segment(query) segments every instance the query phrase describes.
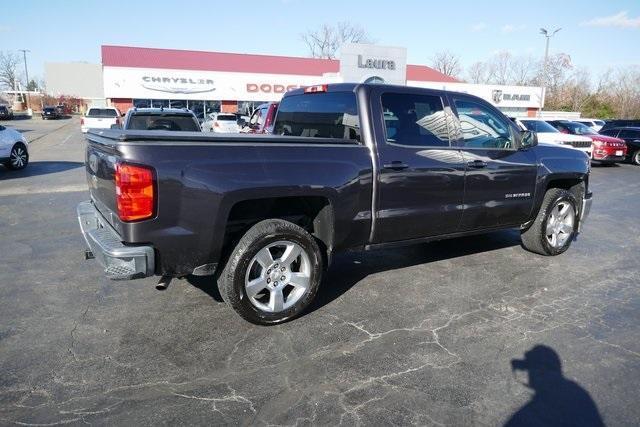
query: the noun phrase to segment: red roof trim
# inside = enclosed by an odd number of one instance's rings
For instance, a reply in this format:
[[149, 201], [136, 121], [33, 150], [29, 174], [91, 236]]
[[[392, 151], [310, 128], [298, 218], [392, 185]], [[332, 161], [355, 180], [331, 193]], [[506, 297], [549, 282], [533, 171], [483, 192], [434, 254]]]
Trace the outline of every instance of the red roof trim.
[[[147, 68], [234, 72], [320, 76], [326, 73], [339, 73], [339, 61], [335, 60], [281, 56], [196, 51], [188, 50], [163, 49], [104, 45], [101, 49], [103, 66], [119, 67]], [[414, 65], [407, 65], [407, 80], [424, 81], [456, 82], [456, 80], [426, 66]]]

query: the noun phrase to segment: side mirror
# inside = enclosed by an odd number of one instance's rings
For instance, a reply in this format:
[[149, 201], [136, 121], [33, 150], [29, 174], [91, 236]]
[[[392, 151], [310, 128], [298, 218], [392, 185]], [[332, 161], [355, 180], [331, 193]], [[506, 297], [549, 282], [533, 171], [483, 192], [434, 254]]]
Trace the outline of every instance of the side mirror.
[[526, 131], [522, 133], [520, 148], [525, 149], [533, 147], [538, 145], [538, 140], [537, 133], [535, 132], [530, 131]]

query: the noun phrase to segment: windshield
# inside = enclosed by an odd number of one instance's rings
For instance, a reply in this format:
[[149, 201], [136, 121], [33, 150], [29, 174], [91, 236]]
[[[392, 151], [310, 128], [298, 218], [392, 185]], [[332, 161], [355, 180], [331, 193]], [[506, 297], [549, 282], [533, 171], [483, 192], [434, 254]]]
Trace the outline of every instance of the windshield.
[[572, 122], [561, 122], [558, 124], [561, 129], [566, 128], [570, 134], [581, 135], [593, 135], [597, 133], [594, 130], [588, 126], [582, 123]]
[[199, 132], [200, 128], [194, 118], [190, 115], [184, 115], [166, 114], [162, 115], [154, 114], [134, 114], [131, 117], [127, 125], [127, 129], [136, 130], [156, 130], [179, 131], [186, 131]]
[[541, 120], [521, 120], [522, 124], [524, 125], [527, 130], [535, 132], [548, 133], [559, 133], [559, 131], [552, 126], [546, 122]]

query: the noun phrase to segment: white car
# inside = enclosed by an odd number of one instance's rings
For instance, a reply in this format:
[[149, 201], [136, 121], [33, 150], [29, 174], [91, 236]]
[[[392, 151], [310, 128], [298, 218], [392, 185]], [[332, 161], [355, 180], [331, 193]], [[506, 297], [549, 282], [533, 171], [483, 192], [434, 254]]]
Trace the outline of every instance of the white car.
[[592, 146], [592, 141], [590, 137], [562, 133], [544, 120], [532, 118], [517, 118], [513, 120], [522, 130], [536, 132], [539, 142], [542, 143], [564, 145], [584, 152], [591, 158]]
[[27, 165], [29, 161], [28, 142], [21, 133], [14, 129], [0, 125], [0, 163], [2, 163], [8, 168], [14, 170], [24, 169]]
[[603, 127], [605, 123], [603, 120], [595, 119], [581, 118], [577, 118], [579, 119], [570, 119], [570, 121], [586, 124], [584, 125], [588, 126], [594, 130], [594, 131], [599, 132], [602, 127]]
[[202, 123], [202, 131], [205, 132], [228, 133], [239, 133], [240, 129], [237, 123], [236, 115], [228, 113], [209, 113], [206, 121]]
[[114, 107], [90, 107], [86, 115], [81, 120], [81, 131], [85, 134], [90, 128], [109, 129], [114, 125], [120, 125], [121, 123], [120, 119], [121, 113]]

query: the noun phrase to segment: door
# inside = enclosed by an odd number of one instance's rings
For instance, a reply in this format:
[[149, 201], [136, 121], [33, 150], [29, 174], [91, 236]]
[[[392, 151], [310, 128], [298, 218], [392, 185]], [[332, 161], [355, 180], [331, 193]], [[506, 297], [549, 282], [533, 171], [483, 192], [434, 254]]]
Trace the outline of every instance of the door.
[[460, 130], [454, 145], [459, 147], [466, 165], [464, 205], [461, 226], [462, 231], [518, 224], [528, 221], [532, 210], [537, 173], [537, 158], [531, 149], [519, 149], [519, 133], [514, 125], [496, 109], [484, 101], [463, 95], [452, 95], [450, 99], [458, 118], [455, 124]]
[[374, 243], [398, 241], [457, 232], [461, 220], [465, 167], [460, 151], [451, 145], [446, 111], [450, 120], [452, 114], [438, 91], [407, 89], [390, 90], [376, 87], [372, 92], [372, 117], [377, 117], [374, 128], [378, 157], [378, 168], [375, 215]]

